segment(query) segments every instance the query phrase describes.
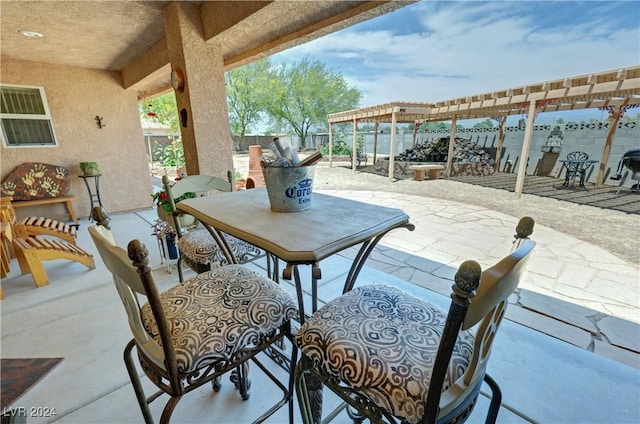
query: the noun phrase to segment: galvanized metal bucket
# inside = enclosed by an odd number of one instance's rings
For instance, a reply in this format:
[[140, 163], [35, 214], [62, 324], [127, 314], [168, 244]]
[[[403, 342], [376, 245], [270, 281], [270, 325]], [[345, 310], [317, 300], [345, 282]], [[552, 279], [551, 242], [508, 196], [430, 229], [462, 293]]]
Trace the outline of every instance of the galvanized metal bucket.
[[315, 173], [315, 166], [292, 167], [263, 167], [263, 174], [272, 212], [297, 212], [306, 210], [311, 207], [312, 191], [313, 181]]

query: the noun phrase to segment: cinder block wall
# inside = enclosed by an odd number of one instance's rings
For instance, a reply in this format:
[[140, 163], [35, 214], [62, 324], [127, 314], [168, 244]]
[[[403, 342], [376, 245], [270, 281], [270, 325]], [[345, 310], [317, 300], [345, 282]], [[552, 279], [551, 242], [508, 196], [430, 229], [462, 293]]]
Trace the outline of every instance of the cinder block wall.
[[[564, 159], [569, 152], [578, 151], [586, 152], [590, 159], [601, 161], [609, 126], [607, 121], [597, 123], [575, 123], [536, 125], [532, 137], [526, 173], [531, 175], [535, 173], [540, 161], [543, 156], [542, 148], [548, 141], [554, 127], [559, 126], [562, 133], [562, 147], [557, 159]], [[618, 123], [605, 173], [607, 177], [616, 175], [619, 162], [625, 152], [632, 149], [640, 148], [640, 121], [626, 121]], [[514, 173], [519, 163], [525, 129], [514, 126], [505, 128], [504, 153], [501, 163], [501, 171], [504, 170], [507, 160], [511, 161]], [[464, 128], [456, 131], [456, 137], [469, 139], [484, 147], [497, 147], [498, 139], [498, 128]], [[426, 132], [417, 135], [417, 142], [433, 141], [443, 137], [449, 137], [448, 131], [444, 130]], [[589, 181], [594, 183], [600, 163], [596, 163], [589, 176]], [[556, 162], [550, 175], [555, 177], [561, 169], [561, 162]], [[605, 184], [617, 185], [618, 181], [613, 181], [606, 178]], [[627, 185], [638, 182], [628, 180]]]

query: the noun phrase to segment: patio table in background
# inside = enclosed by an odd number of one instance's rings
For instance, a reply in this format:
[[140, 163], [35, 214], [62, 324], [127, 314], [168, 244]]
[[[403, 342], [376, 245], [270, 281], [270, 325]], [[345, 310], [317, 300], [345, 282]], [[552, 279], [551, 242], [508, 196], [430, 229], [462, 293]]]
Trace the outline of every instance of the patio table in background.
[[577, 175], [579, 175], [579, 187], [584, 189], [585, 188], [584, 184], [585, 180], [586, 172], [592, 165], [598, 162], [597, 160], [579, 159], [562, 159], [564, 160], [559, 160], [563, 165], [565, 172], [565, 180], [561, 187], [564, 188], [569, 188], [569, 182], [574, 180]]

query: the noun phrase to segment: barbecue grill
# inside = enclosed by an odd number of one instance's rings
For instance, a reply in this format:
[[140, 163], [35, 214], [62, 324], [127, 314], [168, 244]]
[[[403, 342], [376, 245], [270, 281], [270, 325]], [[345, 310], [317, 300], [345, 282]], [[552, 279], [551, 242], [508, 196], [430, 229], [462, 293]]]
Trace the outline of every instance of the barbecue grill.
[[[621, 159], [618, 166], [617, 175], [611, 178], [614, 180], [621, 180], [619, 187], [615, 194], [617, 194], [621, 191], [631, 171], [631, 179], [639, 182], [631, 186], [631, 192], [640, 192], [640, 149], [633, 149], [626, 152]], [[625, 167], [629, 170], [625, 172], [624, 176], [622, 175], [623, 167]]]

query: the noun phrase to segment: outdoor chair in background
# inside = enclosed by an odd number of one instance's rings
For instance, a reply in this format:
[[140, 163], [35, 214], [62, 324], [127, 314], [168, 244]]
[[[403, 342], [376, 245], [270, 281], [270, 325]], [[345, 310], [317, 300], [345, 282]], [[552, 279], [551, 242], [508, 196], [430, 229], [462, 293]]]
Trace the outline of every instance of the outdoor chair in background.
[[484, 379], [491, 389], [492, 396], [486, 422], [495, 422], [501, 402], [501, 393], [498, 385], [487, 373], [487, 365], [497, 330], [503, 318], [509, 297], [517, 287], [536, 243], [527, 237], [533, 232], [533, 219], [526, 217], [521, 219], [516, 229], [514, 246], [510, 254], [493, 266], [483, 271], [477, 262], [467, 261], [461, 264], [455, 277], [449, 314], [426, 301], [410, 295], [394, 287], [383, 285], [360, 286], [329, 302], [304, 323], [294, 338], [302, 355], [296, 370], [296, 389], [304, 423], [320, 422], [321, 386], [328, 388], [345, 402], [349, 414], [357, 423], [367, 418], [374, 422], [430, 423], [463, 422], [471, 414]]
[[[241, 265], [229, 265], [218, 267], [163, 291], [158, 290], [149, 265], [148, 251], [139, 240], [131, 240], [126, 251], [117, 245], [109, 226], [109, 219], [102, 207], [96, 206], [91, 213], [96, 226], [90, 226], [88, 230], [104, 263], [112, 274], [114, 283], [125, 308], [133, 338], [126, 346], [124, 352], [125, 364], [146, 424], [153, 423], [149, 404], [165, 392], [170, 398], [163, 410], [160, 423], [168, 423], [175, 407], [183, 395], [210, 382], [215, 392], [221, 389], [221, 375], [231, 371], [232, 379], [244, 400], [249, 399], [248, 361], [252, 360], [283, 392], [282, 398], [256, 420], [262, 421], [288, 403], [290, 422], [293, 416], [293, 372], [291, 367], [288, 384], [284, 384], [261, 363], [257, 360], [256, 355], [292, 337], [290, 320], [297, 312], [297, 304], [281, 287], [269, 279]], [[151, 396], [146, 397], [132, 354], [134, 346], [142, 369], [159, 391]], [[290, 359], [295, 363], [298, 351], [293, 345]], [[140, 306], [139, 296], [145, 296], [147, 302]]]
[[[356, 154], [356, 166], [357, 168], [366, 167], [367, 165], [368, 159], [367, 155], [358, 151]], [[349, 153], [350, 167], [354, 166], [353, 165], [353, 155], [351, 151]]]
[[587, 153], [579, 151], [575, 151], [567, 154], [567, 157], [561, 161], [565, 170], [565, 182], [563, 183], [563, 187], [568, 187], [570, 182], [573, 187], [577, 176], [579, 179], [579, 187], [584, 188], [584, 184], [586, 176], [586, 173], [591, 166], [598, 161], [589, 160], [589, 156]]
[[[76, 243], [76, 228], [49, 218], [35, 217], [17, 218], [11, 199], [3, 196], [0, 202], [0, 220], [3, 224], [3, 236], [5, 231], [10, 241], [6, 243], [7, 257], [16, 257], [19, 264], [21, 275], [31, 274], [37, 288], [49, 284], [49, 279], [44, 266], [44, 261], [63, 259], [81, 263], [90, 270], [95, 268], [93, 255], [80, 247]], [[4, 269], [5, 274], [8, 270], [8, 262], [5, 261], [7, 265]]]
[[39, 217], [31, 216], [18, 219], [10, 197], [2, 197], [0, 200], [0, 206], [2, 213], [4, 222], [10, 222], [14, 230], [16, 237], [23, 237], [45, 235], [63, 239], [72, 244], [76, 244], [77, 232], [77, 225], [69, 225], [57, 220], [45, 217]]
[[[162, 179], [165, 192], [168, 194], [172, 212], [169, 224], [175, 228], [178, 236], [178, 247], [179, 255], [177, 264], [180, 282], [184, 280], [183, 271], [183, 261], [196, 273], [201, 273], [209, 270], [214, 266], [220, 266], [228, 263], [224, 254], [211, 234], [203, 226], [197, 226], [193, 229], [185, 231], [182, 227], [180, 220], [176, 218], [180, 215], [176, 208], [176, 200], [190, 193], [196, 196], [215, 195], [215, 192], [227, 192], [232, 191], [232, 175], [228, 181], [216, 177], [205, 175], [186, 176], [172, 184], [165, 174]], [[229, 235], [225, 235], [226, 240], [239, 263], [249, 262], [266, 254], [253, 245]]]

